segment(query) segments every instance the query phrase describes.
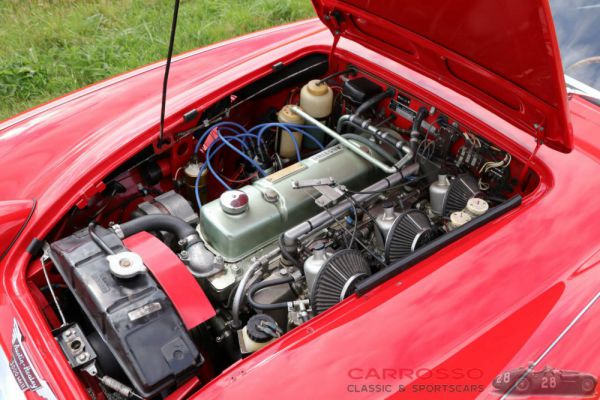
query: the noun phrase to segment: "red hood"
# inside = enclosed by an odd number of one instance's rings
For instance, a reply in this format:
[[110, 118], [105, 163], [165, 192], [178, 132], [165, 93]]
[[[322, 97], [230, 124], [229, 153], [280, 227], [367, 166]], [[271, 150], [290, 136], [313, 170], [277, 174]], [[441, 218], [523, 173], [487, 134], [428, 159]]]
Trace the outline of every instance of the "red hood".
[[538, 138], [551, 148], [564, 152], [571, 152], [573, 145], [572, 132], [568, 115], [565, 82], [551, 12], [547, 0], [532, 0], [515, 3], [511, 0], [431, 0], [418, 2], [406, 0], [313, 0], [317, 12], [322, 20], [332, 31], [404, 63], [438, 80], [467, 96]]

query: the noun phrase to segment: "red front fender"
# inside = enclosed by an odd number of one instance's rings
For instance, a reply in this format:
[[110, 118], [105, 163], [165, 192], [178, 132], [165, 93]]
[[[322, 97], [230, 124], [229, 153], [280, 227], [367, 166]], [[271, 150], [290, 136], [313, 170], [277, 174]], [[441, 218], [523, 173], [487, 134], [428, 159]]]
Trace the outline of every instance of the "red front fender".
[[1, 261], [24, 228], [31, 217], [35, 208], [36, 203], [35, 200], [9, 200], [7, 201], [0, 201], [0, 261]]

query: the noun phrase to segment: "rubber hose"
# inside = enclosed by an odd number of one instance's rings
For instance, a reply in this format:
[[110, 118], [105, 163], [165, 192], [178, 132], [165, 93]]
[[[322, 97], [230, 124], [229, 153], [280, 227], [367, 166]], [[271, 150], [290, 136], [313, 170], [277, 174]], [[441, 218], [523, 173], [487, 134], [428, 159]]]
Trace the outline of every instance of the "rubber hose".
[[428, 109], [424, 107], [420, 107], [417, 112], [416, 116], [413, 120], [412, 129], [412, 131], [419, 131], [422, 123], [423, 121], [426, 117], [428, 113]]
[[95, 231], [95, 226], [97, 225], [93, 222], [89, 222], [91, 223], [88, 226], [88, 232], [92, 240], [103, 252], [109, 255], [114, 255], [115, 253], [103, 240], [103, 239], [99, 237]]
[[419, 132], [420, 128], [423, 121], [426, 117], [429, 111], [424, 107], [420, 107], [417, 112], [413, 120], [413, 122], [410, 137], [410, 146], [413, 153], [413, 158], [416, 154]]
[[137, 233], [144, 231], [165, 231], [173, 233], [178, 239], [185, 239], [193, 235], [198, 236], [197, 231], [190, 225], [181, 219], [171, 215], [153, 214], [136, 218], [120, 225], [124, 237], [128, 237]]
[[394, 90], [390, 88], [385, 91], [378, 94], [372, 97], [367, 100], [356, 109], [355, 115], [360, 115], [365, 112], [384, 99], [388, 97], [393, 96]]
[[251, 286], [248, 291], [247, 298], [248, 302], [253, 309], [265, 311], [270, 310], [287, 309], [287, 302], [276, 303], [270, 304], [265, 304], [256, 302], [253, 298], [254, 294], [260, 290], [268, 287], [291, 283], [295, 280], [292, 276], [285, 277], [264, 281], [263, 281]]

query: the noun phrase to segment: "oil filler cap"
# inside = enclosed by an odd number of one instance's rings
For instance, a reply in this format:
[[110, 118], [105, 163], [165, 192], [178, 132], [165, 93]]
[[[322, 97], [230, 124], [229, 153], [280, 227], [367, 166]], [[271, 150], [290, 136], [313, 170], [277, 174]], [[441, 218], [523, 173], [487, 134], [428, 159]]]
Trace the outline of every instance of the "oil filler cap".
[[231, 215], [237, 215], [242, 213], [246, 211], [249, 206], [248, 201], [249, 203], [248, 195], [240, 190], [229, 190], [220, 195], [220, 204], [224, 212]]

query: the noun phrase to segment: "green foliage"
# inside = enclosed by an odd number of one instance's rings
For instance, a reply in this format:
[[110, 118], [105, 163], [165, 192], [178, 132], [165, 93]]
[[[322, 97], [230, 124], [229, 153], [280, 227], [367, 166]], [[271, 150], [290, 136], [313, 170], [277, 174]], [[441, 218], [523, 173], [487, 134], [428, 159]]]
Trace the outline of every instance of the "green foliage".
[[[3, 0], [0, 9], [0, 96], [0, 120], [71, 91], [108, 77], [165, 58], [174, 0]], [[175, 49], [176, 54], [231, 37], [285, 23], [314, 16], [310, 0], [182, 0], [179, 17]]]

